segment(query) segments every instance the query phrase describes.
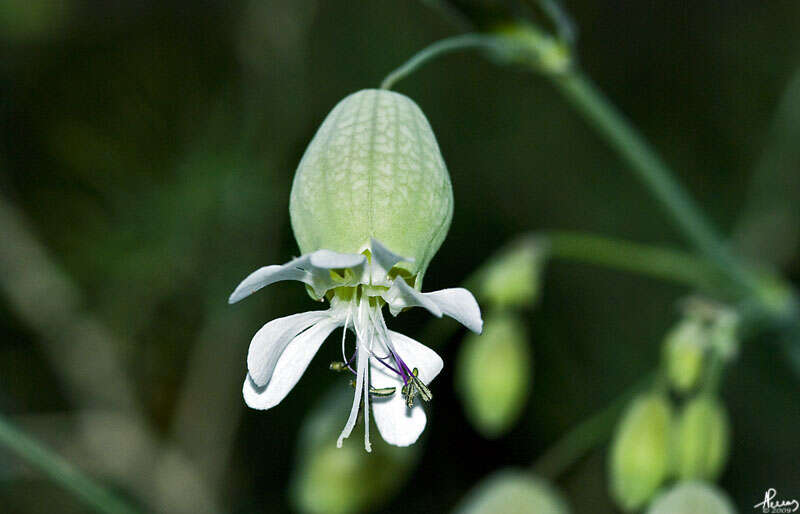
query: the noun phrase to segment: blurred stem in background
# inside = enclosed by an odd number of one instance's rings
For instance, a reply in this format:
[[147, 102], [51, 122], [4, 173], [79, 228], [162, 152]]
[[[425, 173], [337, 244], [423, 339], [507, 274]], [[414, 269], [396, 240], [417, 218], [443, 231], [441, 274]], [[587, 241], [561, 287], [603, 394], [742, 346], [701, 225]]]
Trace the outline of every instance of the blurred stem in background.
[[[711, 289], [716, 285], [712, 265], [701, 258], [679, 250], [632, 242], [600, 235], [577, 232], [555, 231], [553, 232], [535, 232], [521, 236], [499, 250], [468, 277], [463, 283], [463, 287], [473, 290], [481, 290], [480, 282], [487, 269], [495, 261], [514, 248], [521, 246], [529, 246], [540, 247], [547, 259], [552, 259], [591, 265], [648, 276], [703, 290]], [[423, 339], [444, 342], [448, 340], [457, 332], [459, 325], [453, 322], [438, 320], [426, 327]]]
[[38, 469], [52, 480], [60, 485], [98, 512], [113, 514], [132, 514], [140, 512], [131, 506], [108, 490], [98, 485], [67, 461], [47, 448], [12, 425], [4, 416], [0, 415], [0, 443], [10, 449], [29, 464]]
[[602, 266], [619, 270], [637, 273], [705, 290], [713, 288], [715, 284], [714, 268], [707, 261], [685, 252], [591, 234], [572, 232], [553, 232], [544, 235], [549, 245], [549, 255], [555, 258]]
[[[95, 464], [115, 475], [116, 479], [123, 481], [153, 510], [176, 512], [217, 512], [217, 507], [202, 478], [175, 445], [163, 443], [137, 401], [132, 378], [127, 373], [118, 350], [125, 346], [87, 307], [81, 291], [49, 256], [46, 248], [38, 239], [23, 213], [4, 197], [0, 197], [0, 231], [4, 236], [4, 244], [0, 245], [0, 289], [20, 318], [37, 331], [42, 349], [58, 374], [59, 383], [79, 412], [77, 425], [84, 430], [80, 437]], [[110, 451], [95, 437], [94, 424], [83, 413], [97, 410], [114, 412], [124, 421], [130, 453], [124, 453], [120, 447]], [[120, 461], [135, 472], [120, 474]], [[186, 490], [192, 490], [189, 502], [185, 496]], [[12, 445], [18, 438], [2, 441]], [[175, 477], [180, 477], [180, 487], [176, 487]], [[43, 460], [50, 454], [39, 454]]]
[[[389, 88], [433, 58], [458, 50], [481, 48], [487, 52], [488, 57], [501, 64], [520, 66], [546, 75], [557, 88], [598, 131], [627, 163], [653, 196], [658, 199], [676, 225], [696, 249], [725, 280], [717, 284], [714, 293], [747, 306], [749, 323], [762, 325], [795, 324], [797, 316], [793, 294], [777, 302], [772, 297], [769, 287], [763, 285], [759, 275], [733, 254], [702, 212], [675, 178], [673, 173], [639, 133], [597, 88], [592, 81], [575, 67], [572, 56], [572, 41], [559, 39], [522, 22], [498, 26], [492, 33], [465, 34], [440, 41], [419, 52], [387, 76], [381, 87]], [[602, 248], [597, 258], [627, 262], [626, 248], [617, 248], [609, 252]], [[631, 267], [646, 264], [649, 258], [632, 260]], [[675, 263], [674, 272], [680, 268], [680, 263]], [[615, 259], [616, 250], [623, 250]], [[556, 19], [558, 26], [564, 25]]]
[[[547, 238], [548, 256], [602, 265], [677, 281], [741, 303], [754, 326], [787, 324], [791, 327], [798, 325], [792, 292], [776, 303], [771, 297], [770, 288], [763, 284], [760, 276], [735, 255], [652, 147], [602, 93], [589, 78], [575, 67], [572, 56], [574, 32], [568, 18], [555, 2], [539, 2], [558, 30], [558, 36], [552, 36], [528, 24], [514, 23], [501, 26], [490, 33], [469, 33], [441, 40], [422, 50], [386, 77], [380, 87], [388, 89], [435, 57], [459, 50], [482, 49], [497, 63], [519, 65], [545, 75], [564, 96], [626, 162], [637, 177], [660, 203], [677, 227], [703, 258], [590, 235], [563, 233], [556, 233]], [[553, 478], [609, 436], [630, 395], [625, 393], [610, 405], [581, 423], [544, 453], [533, 467], [534, 472]], [[718, 386], [722, 370], [722, 364], [714, 367], [713, 388]], [[787, 348], [797, 357], [797, 341], [792, 341]], [[792, 95], [788, 93], [782, 108], [792, 103]], [[800, 359], [794, 359], [795, 368], [800, 370]], [[474, 282], [480, 274], [480, 269], [468, 282]]]
[[630, 164], [631, 168], [654, 196], [661, 202], [676, 224], [697, 249], [719, 268], [734, 283], [746, 292], [756, 294], [758, 290], [758, 281], [730, 252], [725, 244], [679, 183], [674, 179], [674, 175], [650, 146], [585, 75], [573, 67], [567, 46], [530, 27], [521, 25], [504, 27], [495, 35], [473, 34], [459, 35], [436, 42], [419, 52], [387, 76], [381, 84], [381, 88], [388, 89], [432, 59], [453, 51], [479, 48], [487, 51], [502, 62], [523, 63], [537, 71], [544, 72], [573, 105], [590, 121], [622, 157]]
[[676, 224], [699, 251], [703, 254], [747, 294], [758, 294], [758, 280], [732, 254], [702, 213], [696, 206], [668, 168], [652, 148], [585, 75], [577, 71], [572, 71], [562, 75], [549, 75], [552, 81], [567, 98], [598, 130], [621, 156], [625, 159], [639, 178], [653, 195], [661, 202]]

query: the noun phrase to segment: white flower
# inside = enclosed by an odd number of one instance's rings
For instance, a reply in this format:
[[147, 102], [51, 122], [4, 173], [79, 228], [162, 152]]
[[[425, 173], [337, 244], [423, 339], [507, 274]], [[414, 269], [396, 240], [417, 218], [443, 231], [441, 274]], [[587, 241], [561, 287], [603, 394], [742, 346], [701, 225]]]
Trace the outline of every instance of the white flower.
[[[231, 304], [272, 283], [285, 280], [303, 281], [314, 300], [329, 300], [330, 309], [287, 316], [268, 323], [253, 338], [248, 355], [248, 374], [243, 387], [245, 402], [253, 408], [268, 409], [278, 404], [298, 381], [324, 340], [338, 327], [343, 327], [342, 362], [331, 364], [332, 369], [354, 373], [355, 396], [350, 414], [337, 445], [352, 433], [360, 408], [364, 414], [366, 448], [369, 452], [370, 403], [380, 433], [387, 442], [401, 447], [415, 443], [424, 428], [427, 417], [416, 399], [431, 400], [428, 385], [444, 367], [438, 354], [416, 341], [387, 328], [381, 311], [386, 304], [394, 316], [405, 308], [421, 306], [437, 316], [449, 315], [478, 333], [483, 326], [477, 302], [465, 289], [449, 289], [428, 293], [420, 292], [427, 267], [446, 236], [453, 214], [452, 185], [432, 129], [419, 107], [407, 96], [384, 90], [361, 90], [342, 99], [327, 116], [304, 153], [293, 181], [289, 208], [293, 231], [302, 256], [283, 265], [262, 267], [245, 279], [230, 297]], [[348, 352], [347, 331], [355, 332], [355, 347]]]
[[[321, 345], [337, 327], [344, 327], [342, 341], [342, 362], [331, 364], [332, 369], [350, 370], [355, 376], [355, 395], [349, 416], [337, 443], [338, 447], [353, 429], [362, 403], [365, 423], [365, 449], [370, 452], [369, 431], [370, 407], [381, 436], [391, 445], [408, 446], [417, 440], [426, 425], [426, 415], [416, 397], [428, 401], [432, 396], [427, 386], [443, 368], [443, 361], [433, 350], [410, 338], [387, 328], [381, 311], [385, 304], [394, 315], [406, 308], [422, 306], [438, 317], [448, 315], [475, 332], [480, 332], [483, 324], [478, 305], [471, 293], [461, 287], [426, 293], [419, 292], [407, 283], [403, 267], [397, 267], [399, 263], [413, 264], [413, 260], [395, 254], [372, 238], [369, 245], [356, 254], [340, 253], [323, 249], [301, 256], [283, 265], [266, 266], [249, 275], [230, 296], [229, 303], [235, 303], [263, 287], [279, 281], [296, 280], [305, 283], [316, 298], [327, 298], [331, 304], [329, 309], [301, 313], [274, 320], [263, 326], [252, 339], [247, 358], [248, 373], [244, 382], [243, 393], [246, 404], [254, 409], [268, 409], [280, 403], [298, 381]], [[348, 352], [347, 329], [355, 333], [355, 349]]]

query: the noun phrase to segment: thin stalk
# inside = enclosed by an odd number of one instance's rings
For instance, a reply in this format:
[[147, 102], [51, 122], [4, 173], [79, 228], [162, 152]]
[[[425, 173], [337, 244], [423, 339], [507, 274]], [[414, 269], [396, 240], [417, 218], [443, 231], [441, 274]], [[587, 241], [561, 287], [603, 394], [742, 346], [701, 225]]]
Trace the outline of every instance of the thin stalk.
[[493, 49], [497, 47], [497, 42], [495, 37], [478, 34], [468, 33], [441, 40], [430, 45], [413, 56], [402, 65], [393, 71], [385, 77], [380, 86], [381, 89], [391, 89], [396, 83], [415, 71], [427, 62], [439, 56], [456, 51], [479, 48], [489, 49]]
[[703, 289], [712, 288], [715, 269], [707, 261], [685, 252], [591, 234], [572, 232], [553, 232], [542, 235], [548, 246], [548, 255], [552, 258], [600, 266], [618, 270], [636, 273]]
[[[570, 71], [565, 73], [545, 73], [557, 88], [599, 132], [626, 161], [648, 189], [659, 201], [678, 227], [701, 254], [718, 267], [723, 275], [745, 294], [758, 295], [759, 288], [758, 281], [729, 250], [725, 243], [655, 151], [624, 116], [619, 112], [599, 90], [590, 79], [578, 71]], [[453, 51], [472, 48], [519, 50], [516, 44], [502, 37], [470, 33], [438, 41], [419, 52], [385, 78], [381, 85], [381, 89], [388, 89], [432, 59]], [[535, 71], [542, 72], [541, 63], [536, 62]]]
[[[527, 234], [505, 245], [486, 261], [479, 266], [462, 284], [465, 288], [475, 292], [480, 302], [482, 286], [481, 281], [488, 267], [492, 266], [496, 259], [520, 245], [528, 244], [543, 245], [547, 248], [547, 258], [603, 267], [610, 269], [649, 276], [687, 286], [702, 289], [714, 288], [715, 283], [713, 279], [715, 270], [707, 261], [682, 251], [664, 248], [617, 239], [599, 235], [575, 232], [536, 232]], [[443, 342], [450, 339], [459, 329], [460, 325], [451, 320], [437, 320], [426, 326], [422, 340]]]
[[10, 450], [33, 467], [41, 471], [50, 479], [59, 484], [97, 512], [111, 514], [133, 514], [139, 512], [108, 490], [97, 484], [67, 461], [11, 424], [4, 416], [0, 415], [0, 443]]
[[699, 251], [718, 266], [729, 279], [747, 293], [758, 291], [757, 281], [730, 252], [723, 241], [675, 178], [673, 174], [647, 142], [597, 88], [591, 80], [580, 72], [572, 72], [564, 75], [550, 75], [551, 80], [564, 95], [627, 162], [638, 177], [672, 217], [678, 227]]

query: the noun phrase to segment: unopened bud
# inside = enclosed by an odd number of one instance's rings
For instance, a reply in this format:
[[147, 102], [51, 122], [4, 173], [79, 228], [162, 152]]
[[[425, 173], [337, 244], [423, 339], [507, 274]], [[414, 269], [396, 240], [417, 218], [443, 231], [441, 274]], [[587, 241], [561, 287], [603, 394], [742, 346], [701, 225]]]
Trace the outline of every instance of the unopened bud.
[[509, 62], [529, 67], [548, 74], [562, 74], [568, 72], [573, 65], [573, 61], [569, 45], [565, 42], [531, 24], [517, 23], [500, 27], [495, 33], [503, 43], [494, 51], [494, 56], [504, 62]]
[[308, 146], [295, 174], [290, 201], [291, 222], [301, 253], [305, 254], [324, 249], [345, 253], [362, 253], [373, 237], [395, 253], [414, 260], [400, 263], [412, 275], [421, 277], [448, 232], [453, 210], [453, 198], [451, 182], [434, 134], [424, 114], [413, 100], [401, 94], [385, 90], [361, 90], [340, 101], [327, 117]]
[[540, 278], [542, 265], [546, 255], [546, 242], [529, 239], [512, 248], [492, 261], [481, 278], [480, 298], [492, 306], [500, 308], [530, 306], [536, 301], [540, 288]]
[[647, 514], [735, 514], [736, 511], [731, 501], [725, 493], [715, 486], [707, 483], [690, 481], [680, 483], [658, 496], [647, 510]]
[[669, 468], [669, 448], [671, 417], [671, 405], [664, 395], [650, 393], [636, 398], [628, 408], [618, 426], [612, 443], [610, 461], [610, 486], [612, 496], [623, 510], [630, 511], [640, 508], [651, 498], [666, 478]]
[[686, 392], [695, 387], [701, 375], [704, 361], [704, 356], [708, 341], [707, 331], [700, 320], [691, 317], [683, 320], [669, 331], [664, 341], [664, 354], [667, 376], [671, 385], [679, 392]]
[[716, 479], [726, 463], [729, 446], [729, 422], [724, 406], [715, 398], [704, 396], [700, 396], [688, 402], [681, 413], [676, 426], [676, 474], [682, 479], [703, 479], [712, 481]]
[[569, 508], [557, 490], [547, 482], [526, 472], [517, 470], [502, 470], [491, 475], [475, 487], [456, 510], [456, 514], [511, 514], [524, 513], [547, 514], [569, 514]]
[[719, 354], [725, 361], [729, 361], [733, 359], [738, 355], [739, 345], [738, 337], [739, 325], [739, 317], [733, 310], [726, 310], [719, 313], [711, 328], [710, 342], [713, 350]]
[[470, 334], [466, 337], [458, 357], [456, 372], [457, 389], [461, 396], [468, 418], [480, 433], [489, 438], [497, 437], [512, 427], [519, 417], [527, 399], [530, 387], [532, 366], [526, 326], [512, 314], [490, 315], [485, 321], [483, 335]]

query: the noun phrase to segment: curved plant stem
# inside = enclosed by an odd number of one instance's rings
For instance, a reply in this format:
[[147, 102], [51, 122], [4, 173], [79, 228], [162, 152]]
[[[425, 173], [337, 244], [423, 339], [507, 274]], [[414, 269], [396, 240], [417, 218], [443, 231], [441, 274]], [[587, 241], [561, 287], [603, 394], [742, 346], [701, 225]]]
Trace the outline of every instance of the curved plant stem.
[[548, 255], [553, 258], [601, 266], [613, 269], [637, 273], [704, 289], [712, 287], [715, 270], [707, 261], [685, 252], [591, 234], [572, 232], [552, 232], [542, 236], [549, 246]]
[[106, 489], [94, 482], [67, 461], [15, 427], [5, 417], [0, 415], [0, 444], [4, 445], [29, 464], [38, 469], [54, 481], [58, 483], [83, 501], [97, 512], [113, 514], [133, 514], [139, 512]]
[[[461, 284], [466, 288], [476, 293], [480, 301], [482, 288], [481, 281], [488, 267], [492, 265], [496, 259], [518, 246], [527, 244], [541, 246], [549, 258], [604, 267], [610, 269], [645, 275], [700, 289], [707, 289], [715, 286], [714, 275], [715, 269], [707, 261], [686, 252], [622, 240], [594, 234], [575, 232], [535, 232], [524, 235], [505, 245], [479, 267]], [[438, 341], [443, 342], [451, 338], [461, 327], [457, 322], [437, 319], [426, 326], [423, 339], [429, 341]]]
[[480, 48], [491, 49], [497, 46], [496, 38], [491, 36], [469, 33], [441, 40], [432, 44], [416, 54], [403, 64], [385, 77], [380, 86], [381, 89], [391, 89], [396, 83], [415, 71], [428, 61], [444, 54], [460, 50]]
[[592, 81], [580, 72], [576, 71], [561, 75], [550, 75], [551, 80], [565, 96], [627, 162], [650, 191], [661, 203], [693, 245], [704, 255], [718, 266], [723, 273], [745, 292], [752, 293], [759, 289], [756, 280], [730, 252], [722, 240], [674, 177], [672, 173], [646, 141], [596, 87]]
[[[662, 205], [691, 243], [737, 288], [744, 294], [757, 296], [759, 291], [758, 280], [730, 251], [724, 242], [676, 179], [671, 171], [647, 142], [599, 90], [590, 79], [578, 71], [572, 70], [562, 73], [549, 72], [537, 59], [527, 61], [534, 71], [544, 72], [564, 95], [627, 162], [639, 178]], [[398, 81], [415, 71], [429, 60], [446, 53], [462, 49], [477, 48], [500, 50], [504, 48], [520, 50], [518, 45], [530, 45], [530, 51], [535, 55], [542, 50], [530, 41], [542, 42], [540, 37], [529, 40], [481, 34], [469, 33], [438, 41], [425, 48], [387, 76], [381, 85], [382, 89], [389, 89]]]

